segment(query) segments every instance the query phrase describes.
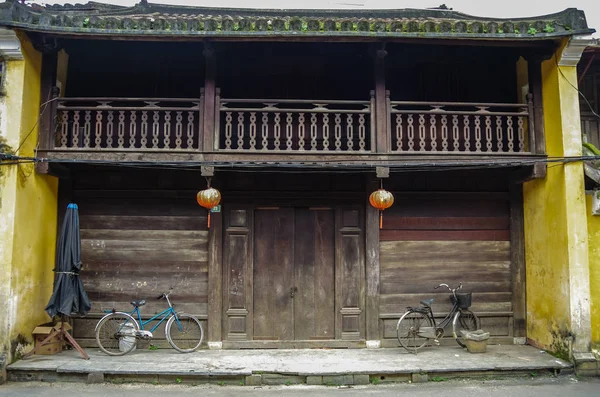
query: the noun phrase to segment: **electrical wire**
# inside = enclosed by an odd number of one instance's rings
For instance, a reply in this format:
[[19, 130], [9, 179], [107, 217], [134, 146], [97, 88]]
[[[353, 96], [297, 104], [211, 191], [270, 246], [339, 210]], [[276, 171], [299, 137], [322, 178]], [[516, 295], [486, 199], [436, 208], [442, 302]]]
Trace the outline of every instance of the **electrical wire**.
[[[149, 169], [178, 169], [197, 170], [202, 166], [213, 166], [235, 168], [237, 172], [255, 172], [259, 169], [264, 172], [273, 172], [273, 168], [285, 169], [287, 173], [296, 168], [293, 172], [306, 173], [309, 169], [311, 173], [328, 172], [334, 169], [346, 171], [352, 170], [371, 171], [375, 164], [366, 164], [363, 159], [348, 159], [343, 162], [337, 162], [333, 163], [327, 160], [317, 160], [306, 163], [298, 163], [290, 162], [273, 164], [272, 162], [229, 162], [225, 161], [217, 162], [159, 162], [155, 161], [141, 162], [132, 162], [101, 160], [83, 160], [41, 159], [33, 157], [23, 157], [15, 155], [0, 153], [0, 166], [39, 162], [73, 164], [81, 164]], [[391, 172], [405, 172], [435, 170], [457, 170], [514, 167], [533, 165], [537, 163], [557, 163], [552, 166], [578, 161], [600, 160], [600, 156], [577, 156], [573, 157], [549, 157], [541, 159], [510, 161], [497, 161], [454, 163], [434, 163], [404, 162], [398, 163], [386, 162], [385, 166], [391, 168]], [[35, 123], [14, 152], [17, 153], [38, 125], [49, 104], [59, 99], [58, 97], [47, 100], [40, 105], [42, 109]], [[552, 57], [562, 78], [584, 99], [593, 115], [600, 119], [600, 115], [595, 112], [591, 104], [582, 92], [566, 78], [558, 64], [556, 53]], [[241, 165], [248, 170], [238, 169]], [[49, 91], [48, 98], [51, 94]]]
[[554, 60], [558, 70], [560, 74], [567, 83], [574, 89], [578, 92], [579, 96], [581, 96], [584, 100], [589, 108], [590, 112], [596, 117], [600, 120], [600, 115], [594, 110], [591, 104], [584, 94], [579, 90], [580, 89], [573, 84], [572, 84], [570, 80], [566, 78], [566, 77], [562, 71], [558, 63], [556, 54], [554, 54], [553, 57]]
[[[35, 129], [39, 123], [48, 106], [48, 104], [59, 99], [59, 97], [54, 97], [56, 98], [49, 99], [40, 105], [40, 107], [44, 106], [43, 107], [34, 125], [22, 140], [21, 142], [15, 151], [15, 153], [19, 153], [18, 152]], [[48, 98], [50, 98], [51, 93], [49, 91], [48, 95]]]
[[[0, 165], [9, 165], [40, 162], [62, 164], [89, 165], [146, 169], [181, 170], [199, 171], [201, 166], [215, 166], [222, 170], [233, 169], [237, 172], [245, 172], [252, 173], [261, 172], [270, 173], [282, 171], [290, 173], [320, 173], [338, 171], [372, 172], [376, 164], [356, 164], [352, 162], [346, 163], [330, 163], [316, 162], [312, 164], [305, 164], [298, 162], [279, 163], [275, 164], [271, 163], [256, 162], [252, 163], [219, 161], [207, 162], [166, 162], [154, 161], [136, 162], [128, 161], [61, 159], [43, 159], [31, 157], [22, 157], [9, 155], [4, 157]], [[390, 168], [392, 172], [448, 171], [457, 170], [505, 168], [513, 168], [525, 166], [530, 166], [540, 163], [552, 164], [552, 166], [582, 161], [600, 161], [600, 156], [568, 156], [566, 157], [551, 157], [547, 158], [485, 161], [454, 162], [450, 163], [422, 162], [386, 162], [385, 166]]]

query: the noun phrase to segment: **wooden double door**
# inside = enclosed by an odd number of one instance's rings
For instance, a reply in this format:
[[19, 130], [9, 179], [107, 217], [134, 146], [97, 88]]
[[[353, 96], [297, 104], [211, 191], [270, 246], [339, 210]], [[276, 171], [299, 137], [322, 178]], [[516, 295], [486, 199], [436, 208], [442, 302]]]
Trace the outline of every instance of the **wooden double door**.
[[363, 211], [357, 207], [337, 207], [233, 206], [225, 210], [224, 225], [224, 325], [225, 339], [235, 341], [317, 341], [342, 339], [351, 340], [364, 339], [364, 256]]

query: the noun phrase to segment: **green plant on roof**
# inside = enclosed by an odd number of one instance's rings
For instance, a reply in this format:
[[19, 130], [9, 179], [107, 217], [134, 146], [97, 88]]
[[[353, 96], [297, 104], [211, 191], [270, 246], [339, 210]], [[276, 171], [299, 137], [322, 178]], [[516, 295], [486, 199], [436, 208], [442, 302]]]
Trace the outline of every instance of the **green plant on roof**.
[[533, 28], [529, 28], [527, 32], [530, 35], [535, 35], [537, 33], [537, 29], [536, 29], [532, 27]]
[[555, 30], [555, 28], [550, 24], [546, 24], [543, 30], [546, 33], [553, 33]]
[[83, 27], [88, 27], [89, 25], [90, 20], [89, 18], [85, 18], [83, 21]]

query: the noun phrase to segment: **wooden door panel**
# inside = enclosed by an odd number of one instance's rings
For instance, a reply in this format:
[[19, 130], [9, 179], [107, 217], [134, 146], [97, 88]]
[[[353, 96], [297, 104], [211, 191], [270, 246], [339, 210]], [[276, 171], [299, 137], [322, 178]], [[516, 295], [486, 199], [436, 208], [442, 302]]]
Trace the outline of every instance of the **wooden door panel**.
[[293, 340], [293, 298], [289, 295], [293, 285], [294, 233], [294, 211], [291, 207], [281, 209], [257, 209], [254, 213], [254, 265], [253, 276], [254, 300], [253, 305], [254, 339]]
[[337, 253], [336, 273], [336, 337], [341, 339], [354, 340], [365, 338], [364, 291], [364, 279], [365, 275], [364, 260], [364, 232], [362, 211], [357, 208], [341, 208], [338, 210], [336, 247]]
[[334, 319], [335, 257], [334, 245], [335, 237], [335, 218], [333, 209], [320, 209], [316, 210], [297, 208], [295, 212], [296, 217], [295, 228], [295, 256], [294, 260], [295, 276], [295, 285], [298, 290], [295, 295], [294, 302], [294, 335], [296, 340], [323, 339], [335, 339], [334, 327], [335, 323]]
[[248, 326], [249, 316], [251, 317], [249, 310], [252, 297], [252, 290], [250, 274], [252, 267], [252, 232], [251, 209], [246, 206], [232, 206], [226, 209], [224, 220], [224, 249], [223, 258], [224, 286], [223, 290], [224, 314], [224, 332], [227, 340], [246, 340], [251, 337], [252, 331]]

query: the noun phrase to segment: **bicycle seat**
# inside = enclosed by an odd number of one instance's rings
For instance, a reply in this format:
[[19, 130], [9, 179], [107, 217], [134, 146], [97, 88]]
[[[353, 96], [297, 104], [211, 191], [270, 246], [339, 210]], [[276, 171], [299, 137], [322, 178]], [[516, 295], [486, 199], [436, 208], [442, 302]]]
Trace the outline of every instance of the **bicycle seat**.
[[135, 301], [131, 301], [131, 304], [135, 307], [137, 307], [145, 305], [146, 301], [145, 300], [141, 300], [137, 301], [133, 300]]
[[429, 306], [428, 307], [434, 302], [434, 298], [430, 298], [432, 299], [424, 300], [423, 300], [419, 302], [425, 306]]

